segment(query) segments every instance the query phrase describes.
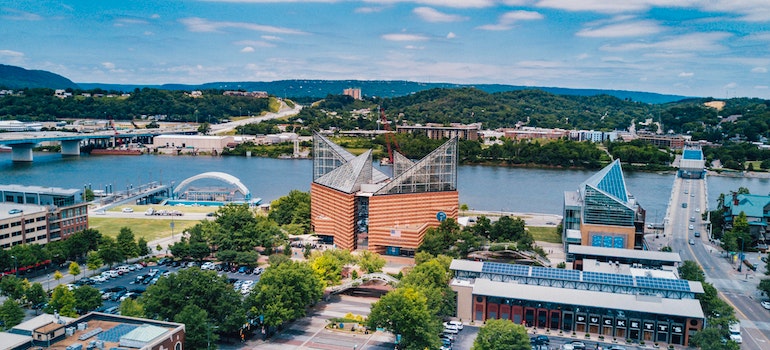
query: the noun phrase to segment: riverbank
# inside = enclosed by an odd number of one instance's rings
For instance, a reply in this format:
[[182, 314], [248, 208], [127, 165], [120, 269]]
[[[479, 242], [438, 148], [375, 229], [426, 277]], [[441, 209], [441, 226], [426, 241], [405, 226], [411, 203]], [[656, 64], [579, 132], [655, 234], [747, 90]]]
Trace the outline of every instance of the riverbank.
[[732, 171], [734, 170], [726, 171], [721, 171], [707, 170], [707, 175], [710, 176], [728, 177], [739, 178], [749, 178], [770, 179], [770, 172], [743, 171]]

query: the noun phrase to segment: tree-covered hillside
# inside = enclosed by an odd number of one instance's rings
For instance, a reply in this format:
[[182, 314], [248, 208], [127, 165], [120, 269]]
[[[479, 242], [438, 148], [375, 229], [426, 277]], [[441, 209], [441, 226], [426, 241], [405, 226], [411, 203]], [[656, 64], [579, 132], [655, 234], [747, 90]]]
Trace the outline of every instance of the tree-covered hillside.
[[[222, 119], [247, 114], [257, 115], [268, 110], [269, 98], [256, 98], [237, 96], [226, 96], [217, 90], [203, 91], [203, 96], [195, 98], [183, 91], [171, 91], [145, 88], [135, 90], [127, 98], [116, 92], [110, 98], [107, 91], [90, 90], [91, 97], [81, 96], [82, 90], [73, 90], [74, 97], [62, 98], [55, 97], [53, 89], [23, 89], [19, 94], [0, 98], [0, 119], [12, 119], [42, 121], [47, 121], [65, 118], [105, 119], [128, 120], [157, 115], [166, 116], [164, 120], [175, 121], [217, 122]], [[92, 97], [98, 94], [105, 94], [101, 97]]]
[[59, 89], [74, 88], [79, 87], [74, 82], [60, 75], [46, 71], [38, 70], [28, 70], [20, 67], [0, 64], [0, 89], [43, 88]]

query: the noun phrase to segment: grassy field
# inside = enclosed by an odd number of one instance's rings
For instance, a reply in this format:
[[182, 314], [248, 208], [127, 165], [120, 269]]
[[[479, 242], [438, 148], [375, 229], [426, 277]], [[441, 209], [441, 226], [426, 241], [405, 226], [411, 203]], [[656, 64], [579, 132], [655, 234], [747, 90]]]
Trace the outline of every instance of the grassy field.
[[556, 233], [556, 229], [553, 227], [528, 226], [527, 228], [533, 236], [535, 241], [540, 241], [554, 243], [561, 243], [561, 236]]
[[121, 212], [125, 208], [131, 208], [136, 213], [143, 213], [149, 208], [153, 208], [157, 210], [161, 210], [161, 209], [169, 211], [172, 210], [176, 210], [183, 213], [203, 213], [216, 212], [219, 207], [197, 206], [176, 206], [172, 207], [168, 206], [150, 205], [123, 205], [112, 208], [108, 212]]
[[[131, 229], [137, 239], [143, 236], [147, 242], [164, 237], [170, 237], [172, 233], [170, 225], [172, 219], [147, 219], [125, 218], [107, 218], [89, 217], [89, 228], [97, 230], [104, 235], [112, 237], [116, 237], [122, 227], [127, 227]], [[174, 220], [174, 228], [173, 233], [176, 235], [182, 232], [187, 228], [192, 227], [200, 221], [188, 220]]]

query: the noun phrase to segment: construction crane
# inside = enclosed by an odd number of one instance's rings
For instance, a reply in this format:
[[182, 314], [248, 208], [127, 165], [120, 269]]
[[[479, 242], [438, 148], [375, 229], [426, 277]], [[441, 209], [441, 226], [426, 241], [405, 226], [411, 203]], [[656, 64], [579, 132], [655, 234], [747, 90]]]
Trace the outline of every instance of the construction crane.
[[122, 145], [122, 141], [119, 137], [119, 134], [116, 127], [113, 119], [112, 116], [109, 116], [109, 125], [112, 129], [114, 133], [114, 139], [115, 139], [114, 143], [114, 147], [119, 147], [117, 146]]
[[385, 141], [388, 153], [389, 164], [393, 164], [394, 160], [393, 155], [393, 147], [395, 147], [400, 153], [400, 149], [396, 140], [395, 134], [391, 131], [390, 124], [387, 119], [383, 108], [379, 105], [380, 117], [380, 122], [383, 126], [383, 129], [386, 131], [385, 136]]

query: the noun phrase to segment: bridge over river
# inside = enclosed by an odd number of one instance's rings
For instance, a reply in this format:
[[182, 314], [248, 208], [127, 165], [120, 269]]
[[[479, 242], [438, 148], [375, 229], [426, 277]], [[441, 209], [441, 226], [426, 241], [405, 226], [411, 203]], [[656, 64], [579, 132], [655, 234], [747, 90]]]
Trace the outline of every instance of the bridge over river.
[[150, 144], [155, 136], [162, 134], [180, 134], [197, 133], [197, 129], [190, 127], [182, 127], [171, 130], [167, 129], [116, 130], [108, 130], [91, 133], [83, 133], [52, 131], [0, 133], [0, 145], [12, 147], [12, 162], [33, 162], [33, 156], [32, 149], [37, 145], [44, 142], [57, 142], [61, 144], [61, 155], [66, 156], [80, 156], [80, 144], [93, 144], [113, 147], [121, 143], [139, 142]]

